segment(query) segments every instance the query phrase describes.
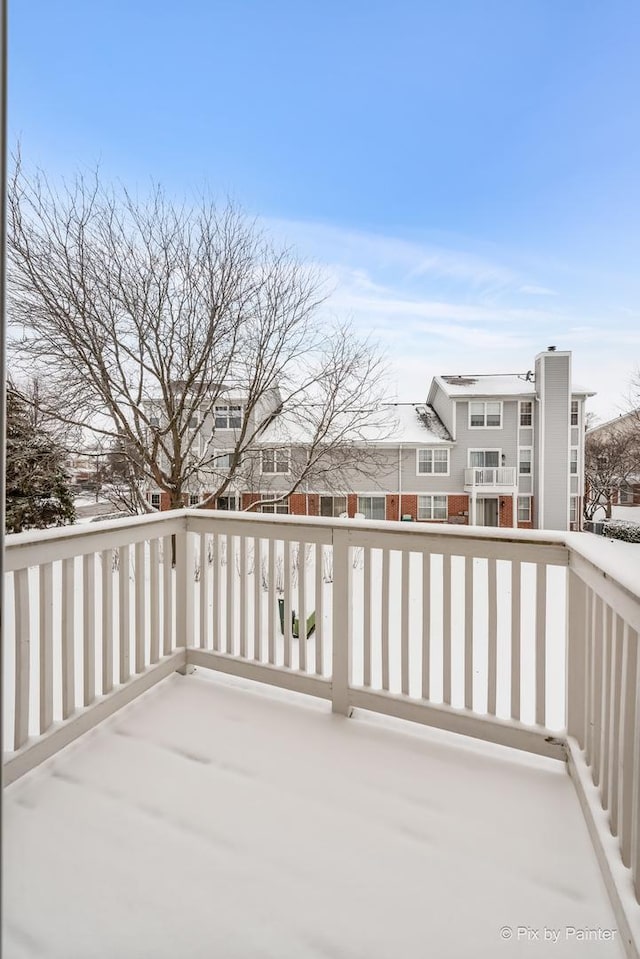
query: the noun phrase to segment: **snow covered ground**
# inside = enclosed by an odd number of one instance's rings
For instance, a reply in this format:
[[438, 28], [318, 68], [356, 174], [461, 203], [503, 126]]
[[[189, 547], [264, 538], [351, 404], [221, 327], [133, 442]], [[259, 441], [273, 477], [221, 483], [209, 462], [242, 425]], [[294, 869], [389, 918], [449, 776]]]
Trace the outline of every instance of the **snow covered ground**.
[[[580, 930], [615, 930], [615, 923], [574, 791], [563, 764], [360, 713], [350, 720], [330, 714], [328, 704], [198, 670], [197, 675], [171, 677], [5, 791], [4, 950], [5, 959], [177, 959], [259, 959], [389, 959], [424, 956], [445, 959], [473, 957], [622, 957], [617, 941], [581, 942]], [[558, 933], [558, 942], [543, 941], [544, 929]], [[529, 944], [526, 930], [538, 930], [540, 939]]]

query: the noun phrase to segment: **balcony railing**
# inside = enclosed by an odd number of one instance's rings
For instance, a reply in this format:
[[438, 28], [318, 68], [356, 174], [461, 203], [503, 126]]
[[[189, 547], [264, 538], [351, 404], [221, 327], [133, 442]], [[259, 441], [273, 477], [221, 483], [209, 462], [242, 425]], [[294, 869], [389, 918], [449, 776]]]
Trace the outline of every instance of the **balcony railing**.
[[621, 570], [614, 545], [580, 534], [433, 526], [338, 519], [277, 517], [187, 510], [7, 537], [5, 701], [14, 705], [4, 724], [10, 738], [4, 781], [13, 781], [173, 671], [207, 667], [327, 699], [335, 712], [347, 715], [358, 707], [563, 760], [573, 778], [617, 915], [621, 937], [638, 949], [640, 862], [640, 580], [627, 561]]
[[480, 468], [478, 467], [465, 469], [465, 487], [515, 487], [517, 484], [516, 471], [515, 467]]

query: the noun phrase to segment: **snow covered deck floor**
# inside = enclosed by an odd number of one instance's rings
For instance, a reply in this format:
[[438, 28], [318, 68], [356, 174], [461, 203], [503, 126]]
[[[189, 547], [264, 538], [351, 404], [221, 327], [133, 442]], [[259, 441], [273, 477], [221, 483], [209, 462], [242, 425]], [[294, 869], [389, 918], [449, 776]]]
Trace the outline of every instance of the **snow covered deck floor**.
[[[602, 932], [616, 926], [573, 786], [562, 763], [360, 713], [349, 719], [330, 714], [330, 704], [200, 671], [185, 678], [175, 674], [5, 790], [5, 903], [4, 956], [8, 959], [178, 959], [361, 959], [503, 957], [622, 957], [620, 944], [602, 939]], [[600, 941], [581, 941], [584, 930], [601, 930]]]

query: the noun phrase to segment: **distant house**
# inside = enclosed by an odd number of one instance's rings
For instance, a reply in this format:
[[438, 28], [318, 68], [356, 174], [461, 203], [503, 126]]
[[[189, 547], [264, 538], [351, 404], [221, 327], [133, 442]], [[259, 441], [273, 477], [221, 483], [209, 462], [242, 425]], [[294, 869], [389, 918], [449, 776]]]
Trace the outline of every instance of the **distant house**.
[[[554, 529], [580, 528], [584, 482], [585, 401], [592, 393], [571, 383], [571, 353], [550, 348], [536, 356], [533, 370], [519, 374], [440, 375], [433, 378], [425, 403], [390, 404], [386, 408], [390, 428], [386, 437], [359, 441], [377, 449], [378, 464], [374, 474], [360, 470], [356, 462], [341, 471], [340, 486], [317, 480], [287, 496], [295, 457], [304, 455], [304, 436], [282, 423], [277, 414], [259, 437], [258, 448], [235, 472], [226, 494], [210, 507], [325, 516], [360, 515], [372, 519]], [[205, 440], [213, 438], [218, 449], [214, 470], [189, 495], [189, 505], [197, 505], [219, 486], [219, 480], [230, 467], [230, 457], [244, 414], [242, 393], [227, 396], [212, 414], [195, 424]], [[168, 503], [159, 490], [148, 489], [151, 504], [163, 509]], [[281, 502], [256, 505], [280, 497]], [[279, 398], [272, 396], [275, 411]]]
[[630, 448], [621, 459], [619, 470], [624, 475], [612, 476], [611, 488], [606, 498], [610, 500], [610, 505], [617, 507], [640, 507], [640, 407], [607, 421], [588, 430], [586, 436], [587, 443], [594, 441], [605, 440], [617, 435], [630, 437], [632, 442]]

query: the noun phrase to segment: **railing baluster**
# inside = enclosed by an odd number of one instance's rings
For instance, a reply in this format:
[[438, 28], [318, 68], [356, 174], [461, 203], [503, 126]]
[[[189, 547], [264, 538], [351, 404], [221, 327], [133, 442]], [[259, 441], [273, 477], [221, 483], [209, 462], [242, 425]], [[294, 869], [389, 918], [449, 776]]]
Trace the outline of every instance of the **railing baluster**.
[[488, 693], [487, 710], [489, 715], [495, 716], [497, 711], [497, 571], [495, 558], [491, 557], [487, 561], [488, 612]]
[[389, 641], [390, 586], [390, 554], [388, 549], [384, 548], [382, 551], [382, 581], [381, 588], [382, 592], [381, 601], [382, 608], [381, 615], [381, 644], [382, 666], [382, 689], [388, 691], [389, 687], [390, 658]]
[[611, 646], [612, 610], [606, 603], [603, 608], [602, 661], [601, 690], [601, 717], [600, 724], [601, 728], [600, 747], [600, 791], [601, 801], [604, 809], [609, 809], [609, 758], [610, 708], [609, 697], [611, 681]]
[[589, 630], [587, 620], [587, 610], [588, 594], [585, 584], [573, 570], [569, 568], [567, 586], [568, 624], [567, 645], [566, 720], [569, 734], [576, 738], [581, 748], [585, 748], [585, 731], [587, 711], [589, 640]]
[[119, 551], [119, 683], [124, 684], [130, 677], [130, 588], [129, 573], [130, 551], [129, 546], [121, 546]]
[[633, 641], [635, 649], [635, 684], [632, 677], [633, 703], [631, 721], [631, 725], [634, 732], [633, 738], [632, 757], [633, 782], [631, 792], [631, 800], [632, 818], [631, 827], [630, 858], [634, 890], [636, 899], [640, 904], [640, 651], [639, 647], [640, 639], [638, 632], [633, 631]]
[[594, 677], [595, 673], [594, 664], [595, 640], [595, 616], [596, 596], [594, 590], [588, 589], [586, 601], [586, 628], [587, 652], [585, 660], [585, 761], [588, 766], [592, 765], [593, 753]]
[[452, 648], [451, 625], [451, 556], [446, 554], [443, 557], [443, 594], [442, 598], [443, 606], [442, 614], [443, 620], [443, 700], [445, 704], [451, 704], [452, 696]]
[[593, 736], [592, 778], [595, 785], [599, 786], [600, 782], [601, 760], [601, 729], [602, 707], [602, 678], [603, 656], [603, 602], [600, 597], [596, 597], [596, 602], [594, 623], [593, 674], [593, 710], [592, 714]]
[[323, 671], [324, 617], [324, 546], [320, 543], [316, 543], [315, 558], [316, 565], [315, 574], [315, 599], [316, 617], [315, 640], [315, 671], [317, 675], [322, 675]]
[[262, 541], [259, 537], [254, 537], [254, 596], [253, 600], [254, 612], [254, 648], [253, 659], [260, 662], [262, 658], [262, 596], [261, 592], [262, 566]]
[[145, 668], [146, 612], [146, 583], [145, 542], [141, 541], [135, 544], [135, 670], [137, 674], [143, 672]]
[[268, 657], [268, 662], [274, 665], [276, 660], [275, 639], [275, 617], [278, 615], [276, 597], [276, 582], [275, 584], [276, 573], [275, 542], [273, 538], [268, 539]]
[[299, 655], [299, 669], [303, 672], [307, 672], [307, 613], [306, 590], [306, 543], [300, 541], [298, 555], [298, 590], [299, 612], [299, 637], [298, 641]]
[[62, 560], [61, 618], [62, 687], [62, 715], [65, 720], [75, 711], [75, 661], [74, 638], [75, 634], [74, 595], [75, 563], [74, 558]]
[[511, 702], [511, 717], [519, 721], [521, 713], [521, 562], [513, 560], [511, 564]]
[[30, 619], [29, 574], [28, 569], [20, 569], [13, 573], [14, 595], [15, 639], [15, 690], [14, 749], [18, 749], [27, 741], [29, 734], [30, 655]]
[[241, 658], [247, 659], [247, 649], [248, 645], [247, 638], [247, 536], [241, 536], [239, 544], [240, 548], [239, 571], [240, 580], [239, 629], [240, 635], [239, 654]]
[[52, 725], [53, 719], [53, 588], [52, 567], [51, 563], [44, 563], [39, 570], [39, 634], [40, 676], [40, 721], [39, 728], [41, 735]]
[[102, 608], [101, 636], [102, 654], [102, 694], [108, 694], [113, 688], [113, 552], [110, 548], [101, 552], [102, 577], [102, 594], [101, 598]]
[[401, 691], [403, 695], [409, 695], [410, 666], [409, 659], [409, 623], [410, 601], [410, 553], [403, 549], [401, 565], [401, 643], [400, 650], [401, 680]]
[[159, 541], [155, 538], [150, 541], [150, 564], [149, 577], [150, 599], [150, 663], [155, 664], [159, 658]]
[[232, 535], [227, 534], [226, 539], [227, 543], [226, 548], [227, 557], [226, 570], [226, 643], [225, 650], [227, 654], [231, 654], [235, 653], [234, 642], [235, 600], [235, 575], [236, 537]]
[[95, 629], [95, 553], [84, 554], [83, 561], [83, 701], [85, 706], [91, 705], [95, 698], [95, 646], [96, 642]]
[[173, 538], [166, 535], [163, 539], [163, 655], [171, 654], [173, 647]]
[[371, 547], [364, 547], [363, 558], [363, 683], [365, 687], [371, 687], [371, 659], [372, 655], [371, 644], [371, 578], [372, 574], [371, 565]]
[[221, 651], [221, 612], [222, 608], [221, 591], [221, 579], [220, 572], [221, 554], [220, 537], [218, 533], [214, 532], [212, 536], [212, 569], [213, 573], [212, 584], [212, 601], [213, 649], [217, 652]]
[[547, 575], [545, 565], [538, 563], [535, 568], [536, 572], [536, 599], [535, 622], [535, 719], [536, 723], [543, 726], [546, 721], [546, 617]]
[[473, 710], [473, 627], [474, 561], [472, 556], [465, 556], [465, 563], [464, 623], [465, 650], [464, 655], [464, 698], [465, 708]]
[[284, 552], [284, 666], [288, 669], [291, 665], [292, 631], [291, 561], [291, 541], [285, 540], [283, 544]]
[[614, 612], [611, 619], [611, 676], [609, 700], [610, 709], [609, 722], [609, 737], [608, 790], [611, 831], [614, 835], [618, 835], [618, 799], [619, 737], [620, 707], [622, 680], [622, 648], [623, 620]]
[[430, 645], [431, 623], [431, 554], [425, 551], [422, 554], [422, 660], [421, 697], [426, 700], [430, 700]]
[[[619, 778], [618, 814], [619, 837], [622, 860], [625, 866], [631, 867], [633, 859], [633, 845], [632, 841], [634, 830], [633, 824], [634, 810], [634, 752], [636, 745], [638, 710], [637, 698], [638, 646], [638, 634], [625, 623], [623, 635], [623, 646], [622, 669], [623, 682], [620, 712], [620, 737], [618, 774]], [[636, 775], [638, 771], [638, 759], [636, 755]]]
[[200, 586], [199, 603], [200, 616], [199, 633], [199, 644], [200, 648], [204, 649], [208, 647], [208, 620], [209, 590], [208, 559], [207, 551], [208, 549], [208, 535], [202, 532], [199, 538], [200, 567], [199, 588]]

